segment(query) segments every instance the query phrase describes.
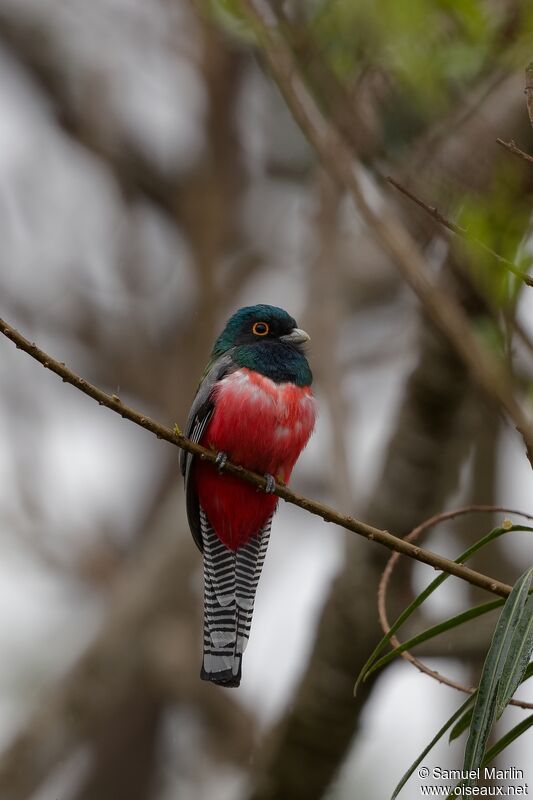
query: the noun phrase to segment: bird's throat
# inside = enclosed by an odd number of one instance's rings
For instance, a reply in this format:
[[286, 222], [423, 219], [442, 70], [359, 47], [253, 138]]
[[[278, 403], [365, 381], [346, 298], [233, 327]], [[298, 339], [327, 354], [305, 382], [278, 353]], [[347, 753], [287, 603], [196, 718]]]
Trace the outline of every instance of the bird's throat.
[[309, 386], [312, 382], [312, 374], [305, 356], [298, 346], [280, 342], [263, 342], [256, 345], [241, 345], [234, 348], [232, 358], [237, 365], [259, 373], [277, 383], [292, 383], [298, 386]]

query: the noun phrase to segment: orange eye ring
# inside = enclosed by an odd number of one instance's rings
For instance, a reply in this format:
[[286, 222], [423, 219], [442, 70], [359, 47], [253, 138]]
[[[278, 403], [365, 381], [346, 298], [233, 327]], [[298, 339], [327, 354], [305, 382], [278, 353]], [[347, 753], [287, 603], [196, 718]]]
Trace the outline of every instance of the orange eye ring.
[[260, 321], [253, 324], [252, 330], [255, 335], [260, 336], [266, 336], [269, 332], [269, 325], [265, 322]]

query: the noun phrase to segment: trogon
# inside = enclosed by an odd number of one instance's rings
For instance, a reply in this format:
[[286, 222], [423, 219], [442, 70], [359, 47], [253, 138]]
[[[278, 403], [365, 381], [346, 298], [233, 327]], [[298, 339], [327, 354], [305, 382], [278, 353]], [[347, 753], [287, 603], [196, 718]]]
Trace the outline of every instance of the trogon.
[[[188, 520], [193, 537], [203, 555], [204, 573], [204, 630], [201, 678], [229, 688], [240, 684], [242, 656], [249, 638], [255, 595], [268, 544], [271, 522], [279, 499], [273, 493], [276, 481], [287, 483], [299, 454], [307, 443], [315, 425], [316, 409], [311, 389], [312, 375], [303, 347], [310, 337], [285, 310], [278, 307], [260, 304], [239, 309], [229, 320], [215, 344], [188, 417], [186, 437], [218, 452], [215, 465], [182, 451], [181, 466], [185, 481]], [[223, 471], [227, 459], [266, 476], [267, 484], [264, 491], [258, 491], [255, 486]]]

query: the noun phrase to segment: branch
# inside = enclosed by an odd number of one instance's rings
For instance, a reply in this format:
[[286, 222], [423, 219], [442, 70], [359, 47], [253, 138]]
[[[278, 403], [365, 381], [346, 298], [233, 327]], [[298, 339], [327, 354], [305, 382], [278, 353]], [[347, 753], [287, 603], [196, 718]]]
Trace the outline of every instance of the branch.
[[[278, 497], [311, 513], [340, 526], [369, 540], [377, 542], [390, 549], [462, 579], [474, 585], [503, 597], [507, 597], [511, 590], [510, 586], [423, 548], [411, 544], [387, 531], [373, 527], [350, 516], [343, 515], [325, 505], [300, 495], [277, 483], [274, 492]], [[68, 369], [65, 364], [54, 359], [0, 318], [0, 331], [20, 349], [27, 353], [45, 367], [61, 377], [63, 381], [72, 385], [102, 405], [157, 436], [204, 460], [215, 463], [217, 453], [191, 441], [178, 432], [177, 428], [173, 431], [123, 403], [117, 395], [109, 395]], [[264, 477], [228, 461], [224, 469], [229, 473], [245, 480], [260, 489], [265, 489], [267, 482]]]
[[508, 150], [508, 151], [524, 160], [530, 164], [533, 164], [533, 157], [522, 150], [518, 148], [514, 141], [507, 142], [497, 137], [496, 141], [500, 146]]
[[426, 262], [415, 241], [401, 223], [389, 213], [386, 217], [368, 202], [364, 188], [354, 168], [354, 160], [351, 150], [336, 128], [324, 117], [302, 81], [290, 49], [279, 33], [265, 22], [251, 0], [241, 0], [241, 5], [253, 28], [271, 72], [295, 120], [310, 143], [314, 148], [328, 173], [349, 192], [359, 213], [378, 243], [393, 259], [405, 279], [420, 299], [426, 312], [440, 331], [445, 335], [480, 387], [505, 410], [524, 440], [529, 461], [533, 468], [533, 429], [525, 412], [509, 388], [512, 381], [503, 366], [478, 339], [471, 330], [467, 317], [456, 302], [428, 279]]

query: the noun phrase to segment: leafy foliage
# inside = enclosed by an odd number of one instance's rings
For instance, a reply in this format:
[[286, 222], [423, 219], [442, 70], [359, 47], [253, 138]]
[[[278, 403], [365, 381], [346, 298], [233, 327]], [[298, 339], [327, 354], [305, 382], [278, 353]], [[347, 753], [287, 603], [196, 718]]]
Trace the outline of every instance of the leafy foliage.
[[[515, 585], [504, 606], [498, 621], [482, 672], [471, 720], [468, 739], [465, 750], [463, 770], [474, 770], [480, 767], [485, 754], [486, 744], [496, 715], [497, 703], [501, 714], [522, 678], [528, 663], [533, 643], [531, 628], [533, 621], [531, 614], [533, 607], [526, 602], [533, 573], [533, 567], [524, 573]], [[502, 685], [504, 690], [500, 690], [500, 684], [505, 674], [506, 678]], [[528, 648], [526, 658], [524, 648]]]
[[[495, 719], [502, 715], [519, 685], [533, 674], [533, 665], [528, 666], [533, 648], [533, 595], [529, 596], [533, 566], [519, 578], [507, 600], [497, 599], [480, 604], [433, 626], [396, 647], [385, 656], [380, 655], [393, 634], [407, 621], [422, 604], [450, 575], [442, 574], [428, 585], [399, 616], [374, 650], [357, 679], [354, 691], [370, 675], [410, 648], [503, 606], [484, 665], [478, 688], [439, 730], [431, 741], [402, 777], [392, 796], [394, 800], [426, 755], [451, 727], [449, 742], [453, 741], [468, 729], [469, 734], [464, 757], [464, 770], [473, 770], [486, 764], [533, 724], [529, 718], [515, 727], [486, 753], [486, 744]], [[504, 524], [491, 531], [455, 559], [459, 563], [465, 563], [476, 553], [504, 534], [514, 531], [533, 531], [530, 526]]]
[[523, 286], [521, 279], [500, 260], [488, 256], [486, 250], [478, 248], [477, 243], [481, 242], [524, 273], [528, 272], [532, 262], [531, 254], [522, 246], [527, 236], [531, 208], [528, 202], [518, 202], [517, 198], [520, 194], [518, 185], [524, 176], [514, 163], [511, 168], [507, 165], [505, 170], [500, 170], [493, 182], [490, 190], [482, 195], [470, 194], [463, 198], [459, 219], [460, 224], [469, 232], [470, 240], [464, 241], [470, 271], [482, 293], [490, 298], [498, 308], [508, 309], [513, 307]]
[[[391, 626], [388, 633], [384, 635], [368, 659], [357, 678], [354, 688], [354, 695], [362, 681], [368, 677], [378, 657], [392, 637], [434, 591], [451, 576], [445, 572], [431, 582], [423, 592], [419, 594], [399, 616]], [[533, 528], [522, 525], [503, 525], [494, 529], [472, 545], [455, 559], [456, 563], [466, 563], [474, 554], [505, 534], [517, 531], [533, 531]]]

